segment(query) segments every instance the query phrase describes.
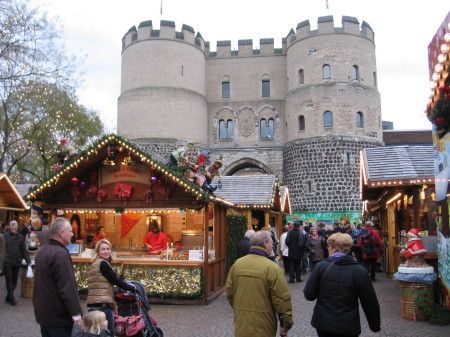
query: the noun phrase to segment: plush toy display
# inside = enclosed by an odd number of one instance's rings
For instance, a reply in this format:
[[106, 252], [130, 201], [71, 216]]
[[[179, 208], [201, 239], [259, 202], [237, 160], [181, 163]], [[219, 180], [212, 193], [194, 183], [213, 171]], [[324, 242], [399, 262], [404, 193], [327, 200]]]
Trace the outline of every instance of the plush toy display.
[[406, 260], [404, 267], [419, 267], [428, 266], [424, 260], [424, 255], [426, 254], [426, 250], [420, 237], [420, 231], [416, 228], [412, 228], [408, 233], [409, 239], [407, 244], [403, 248], [400, 253]]

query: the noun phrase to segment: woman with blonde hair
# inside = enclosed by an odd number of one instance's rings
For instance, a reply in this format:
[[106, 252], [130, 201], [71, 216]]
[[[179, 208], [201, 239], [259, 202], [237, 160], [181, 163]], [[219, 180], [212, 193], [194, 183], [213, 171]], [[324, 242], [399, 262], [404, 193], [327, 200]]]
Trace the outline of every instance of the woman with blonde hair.
[[100, 239], [95, 246], [95, 256], [88, 274], [88, 294], [86, 302], [89, 311], [96, 310], [104, 312], [108, 321], [108, 329], [111, 337], [114, 337], [114, 324], [113, 309], [114, 299], [113, 284], [123, 289], [131, 291], [135, 291], [135, 287], [121, 280], [113, 269], [110, 264], [112, 261], [112, 245], [107, 239]]
[[309, 301], [317, 300], [312, 318], [311, 324], [317, 331], [318, 337], [338, 337], [342, 336], [353, 337], [359, 336], [361, 332], [359, 309], [360, 302], [371, 330], [375, 332], [380, 331], [380, 309], [377, 297], [368, 273], [353, 257], [348, 255], [353, 244], [352, 236], [342, 233], [335, 233], [328, 238], [327, 243], [329, 257], [316, 265], [310, 276], [304, 289], [305, 298]]
[[107, 328], [108, 324], [105, 313], [99, 310], [95, 310], [89, 312], [83, 316], [83, 326], [80, 331], [75, 334], [74, 333], [74, 337], [108, 337], [110, 334]]

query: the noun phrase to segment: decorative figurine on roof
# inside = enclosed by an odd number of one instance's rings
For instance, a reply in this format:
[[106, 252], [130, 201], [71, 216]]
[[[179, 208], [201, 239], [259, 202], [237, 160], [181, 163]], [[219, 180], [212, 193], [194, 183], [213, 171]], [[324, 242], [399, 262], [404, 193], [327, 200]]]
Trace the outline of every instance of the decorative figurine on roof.
[[420, 231], [416, 228], [412, 228], [408, 233], [409, 239], [407, 244], [403, 248], [400, 253], [406, 260], [404, 267], [422, 268], [423, 267], [428, 266], [424, 260], [424, 255], [426, 254], [426, 250], [420, 237]]
[[[221, 168], [223, 164], [222, 161], [222, 157], [220, 157], [214, 161], [214, 163], [205, 168], [206, 174], [206, 182], [210, 185], [215, 176], [219, 176], [217, 177], [221, 178], [220, 172], [220, 168]], [[220, 184], [220, 179], [219, 182]]]
[[62, 138], [60, 141], [61, 152], [58, 155], [59, 162], [62, 164], [67, 160], [77, 155], [77, 152], [71, 144], [70, 146], [70, 140], [67, 138]]
[[34, 232], [41, 231], [42, 229], [42, 219], [43, 211], [42, 206], [41, 208], [39, 204], [35, 204], [31, 205], [30, 225], [30, 232]]
[[[188, 180], [193, 182], [203, 189], [203, 190], [207, 192], [212, 193], [217, 189], [217, 186], [210, 185], [210, 182], [207, 182], [207, 178], [198, 171], [209, 157], [209, 151], [205, 150], [198, 155], [196, 159], [191, 161], [188, 157], [188, 169], [185, 173], [185, 175]], [[195, 160], [195, 165], [194, 163]]]
[[172, 152], [170, 156], [170, 161], [169, 166], [173, 166], [184, 165], [188, 161], [189, 153], [190, 151], [194, 151], [196, 142], [188, 142], [186, 145], [179, 148]]

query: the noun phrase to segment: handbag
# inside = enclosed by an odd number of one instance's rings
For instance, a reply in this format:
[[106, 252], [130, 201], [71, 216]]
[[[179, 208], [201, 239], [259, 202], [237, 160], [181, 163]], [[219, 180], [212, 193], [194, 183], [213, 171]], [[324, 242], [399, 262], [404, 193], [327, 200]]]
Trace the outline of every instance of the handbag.
[[123, 317], [116, 314], [114, 314], [114, 334], [117, 336], [132, 336], [137, 334], [141, 330], [145, 327], [145, 322], [143, 316], [139, 315]]
[[26, 276], [26, 278], [31, 278], [29, 279], [33, 278], [33, 274], [32, 267], [30, 266], [28, 266]]

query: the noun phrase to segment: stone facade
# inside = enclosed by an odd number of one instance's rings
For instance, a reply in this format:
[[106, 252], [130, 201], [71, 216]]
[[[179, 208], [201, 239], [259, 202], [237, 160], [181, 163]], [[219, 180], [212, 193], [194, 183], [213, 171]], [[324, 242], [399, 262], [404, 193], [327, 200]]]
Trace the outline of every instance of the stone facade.
[[122, 39], [122, 67], [121, 94], [118, 100], [118, 134], [133, 141], [163, 161], [168, 161], [170, 152], [190, 141], [196, 141], [198, 150], [208, 148], [211, 152], [211, 160], [222, 156], [224, 165], [222, 173], [226, 175], [253, 173], [277, 174], [289, 187], [294, 210], [322, 211], [360, 210], [359, 189], [359, 149], [382, 145], [381, 106], [376, 80], [376, 65], [374, 35], [370, 26], [365, 22], [360, 25], [356, 18], [343, 16], [342, 27], [335, 27], [332, 15], [318, 18], [318, 30], [311, 30], [309, 21], [303, 21], [282, 40], [282, 48], [274, 48], [274, 39], [260, 39], [258, 48], [253, 48], [253, 40], [238, 40], [238, 50], [231, 50], [231, 41], [218, 41], [216, 51], [211, 51], [209, 43], [190, 26], [184, 25], [178, 33], [172, 21], [161, 21], [160, 30], [153, 29], [151, 21], [145, 21], [129, 30]]

